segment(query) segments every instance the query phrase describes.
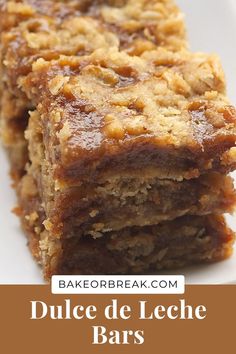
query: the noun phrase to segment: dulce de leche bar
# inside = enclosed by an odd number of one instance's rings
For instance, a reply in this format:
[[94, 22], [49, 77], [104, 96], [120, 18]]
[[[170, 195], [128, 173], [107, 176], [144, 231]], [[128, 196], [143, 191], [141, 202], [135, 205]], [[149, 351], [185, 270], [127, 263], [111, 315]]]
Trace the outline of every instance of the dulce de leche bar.
[[63, 56], [54, 60], [37, 59], [33, 64], [31, 73], [18, 79], [19, 86], [35, 109], [31, 111], [26, 137], [29, 143], [30, 165], [18, 188], [22, 224], [28, 235], [32, 252], [43, 266], [46, 278], [59, 273], [105, 273], [112, 274], [146, 272], [200, 262], [208, 262], [224, 259], [232, 253], [234, 234], [226, 227], [222, 213], [234, 211], [235, 195], [232, 180], [226, 174], [235, 168], [236, 113], [226, 97], [223, 72], [217, 57], [183, 51], [174, 53], [163, 48], [146, 52], [139, 57], [112, 48], [95, 50], [90, 56]]
[[227, 175], [236, 167], [236, 112], [225, 95], [225, 81], [220, 62], [216, 56], [188, 53], [183, 16], [172, 0], [83, 0], [77, 1], [27, 0], [23, 1], [0, 1], [1, 62], [1, 131], [3, 140], [9, 151], [13, 174], [17, 179], [19, 206], [17, 210], [27, 235], [31, 252], [42, 265], [46, 280], [53, 274], [114, 274], [154, 272], [161, 269], [181, 267], [188, 264], [218, 261], [231, 255], [235, 235], [227, 227], [222, 214], [233, 212], [236, 200], [232, 179]]
[[24, 174], [25, 165], [28, 160], [27, 151], [27, 144], [24, 138], [24, 132], [28, 123], [28, 111], [32, 108], [32, 104], [19, 88], [18, 79], [21, 75], [25, 75], [31, 71], [33, 62], [38, 58], [49, 60], [57, 58], [62, 54], [80, 56], [91, 53], [96, 49], [114, 47], [124, 51], [133, 56], [138, 56], [145, 52], [160, 46], [176, 51], [186, 47], [185, 30], [183, 15], [172, 0], [117, 0], [103, 1], [81, 0], [77, 1], [39, 0], [29, 0], [25, 1], [0, 1], [0, 15], [2, 76], [1, 113], [2, 139], [9, 152], [12, 163], [12, 175], [17, 179]]

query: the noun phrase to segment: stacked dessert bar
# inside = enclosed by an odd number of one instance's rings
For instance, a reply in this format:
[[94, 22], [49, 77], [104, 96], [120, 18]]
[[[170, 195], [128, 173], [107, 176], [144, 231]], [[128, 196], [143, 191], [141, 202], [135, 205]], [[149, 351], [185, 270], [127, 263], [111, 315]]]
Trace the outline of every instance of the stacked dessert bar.
[[18, 213], [28, 237], [31, 251], [43, 267], [46, 279], [55, 274], [125, 274], [154, 272], [161, 269], [181, 267], [188, 264], [217, 261], [227, 258], [232, 252], [234, 234], [226, 225], [223, 214], [233, 212], [236, 200], [232, 179], [227, 175], [236, 168], [236, 112], [225, 95], [225, 81], [220, 62], [216, 56], [190, 53], [187, 48], [183, 16], [172, 0], [55, 1], [29, 0], [16, 2], [1, 1], [1, 116], [2, 136], [9, 153], [19, 199]]

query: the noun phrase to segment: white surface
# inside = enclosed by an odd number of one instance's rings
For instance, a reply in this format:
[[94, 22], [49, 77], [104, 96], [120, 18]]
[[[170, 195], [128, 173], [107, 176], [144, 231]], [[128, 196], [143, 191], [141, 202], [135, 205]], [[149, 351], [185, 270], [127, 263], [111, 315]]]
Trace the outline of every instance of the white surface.
[[[228, 82], [228, 93], [233, 103], [236, 104], [236, 0], [178, 0], [177, 1], [185, 13], [192, 50], [196, 51], [215, 52], [219, 54], [222, 60]], [[0, 149], [0, 214], [0, 284], [42, 284], [43, 282], [40, 269], [33, 260], [26, 246], [26, 240], [20, 229], [18, 219], [10, 212], [15, 202], [14, 192], [11, 190], [9, 178], [7, 174], [8, 167], [5, 156], [2, 150]], [[185, 275], [188, 283], [201, 284], [213, 284], [236, 283], [236, 253], [230, 260], [216, 264], [207, 266], [193, 267], [181, 272]], [[236, 217], [230, 219], [230, 225], [236, 229]]]

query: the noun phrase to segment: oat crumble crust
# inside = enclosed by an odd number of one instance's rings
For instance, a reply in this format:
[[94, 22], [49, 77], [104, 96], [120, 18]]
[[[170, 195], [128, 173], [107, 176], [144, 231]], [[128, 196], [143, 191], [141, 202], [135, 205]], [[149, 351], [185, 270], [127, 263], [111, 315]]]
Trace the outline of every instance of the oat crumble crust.
[[109, 50], [98, 49], [92, 55], [81, 57], [62, 57], [50, 62], [40, 59], [34, 63], [32, 73], [18, 81], [22, 89], [37, 108], [44, 137], [44, 144], [59, 183], [76, 183], [76, 179], [102, 178], [105, 173], [116, 173], [116, 167], [120, 173], [135, 173], [140, 167], [150, 169], [150, 173], [162, 178], [172, 178], [179, 181], [198, 177], [201, 173], [213, 170], [228, 172], [235, 168], [235, 154], [236, 112], [225, 96], [225, 83], [222, 69], [217, 57], [200, 54], [192, 54], [185, 51], [173, 53], [162, 48], [146, 53], [140, 57], [132, 57], [113, 48]]
[[217, 56], [189, 52], [185, 36], [184, 16], [172, 0], [89, 0], [71, 1], [46, 0], [6, 1], [0, 0], [1, 62], [1, 127], [3, 140], [8, 149], [18, 183], [19, 206], [16, 210], [28, 237], [30, 249], [35, 258], [42, 264], [45, 278], [49, 279], [54, 274], [127, 274], [146, 273], [193, 264], [223, 260], [231, 255], [235, 236], [227, 227], [222, 213], [234, 211], [236, 199], [232, 178], [226, 175], [236, 168], [236, 112], [226, 96], [224, 72]]
[[20, 199], [25, 211], [29, 213], [27, 216], [20, 214], [23, 227], [28, 235], [30, 248], [33, 255], [43, 267], [45, 279], [49, 279], [54, 274], [132, 274], [155, 273], [161, 270], [180, 268], [190, 264], [207, 263], [223, 260], [231, 256], [236, 235], [226, 226], [224, 218], [218, 215], [202, 216], [187, 216], [155, 225], [143, 227], [132, 227], [123, 229], [119, 231], [111, 231], [97, 237], [85, 236], [59, 239], [50, 235], [51, 222], [44, 223], [46, 227], [42, 229], [42, 223], [45, 217], [43, 208], [31, 177], [26, 175], [21, 182], [24, 186], [21, 190]]
[[[220, 64], [215, 56], [192, 54], [186, 51], [174, 53], [162, 48], [146, 53], [139, 57], [132, 57], [113, 48], [108, 50], [98, 49], [88, 56], [78, 57], [62, 56], [58, 59], [49, 61], [39, 59], [33, 65], [31, 73], [20, 78], [19, 85], [37, 109], [31, 113], [26, 137], [29, 142], [30, 159], [32, 163], [28, 170], [27, 178], [34, 180], [37, 186], [38, 197], [43, 203], [43, 228], [38, 228], [39, 245], [47, 277], [56, 272], [82, 271], [81, 256], [89, 272], [94, 273], [94, 264], [89, 257], [89, 247], [95, 247], [94, 256], [101, 268], [113, 273], [141, 271], [136, 262], [145, 269], [160, 269], [189, 263], [191, 258], [193, 262], [221, 259], [229, 255], [233, 238], [233, 234], [223, 242], [218, 233], [203, 234], [208, 248], [201, 248], [197, 238], [193, 238], [189, 245], [183, 233], [180, 255], [177, 251], [178, 237], [172, 245], [177, 252], [175, 262], [169, 252], [159, 262], [143, 264], [145, 249], [142, 245], [144, 237], [148, 246], [156, 254], [163, 253], [165, 249], [153, 240], [153, 234], [157, 233], [163, 222], [166, 221], [167, 235], [182, 222], [198, 220], [199, 228], [207, 230], [205, 215], [220, 213], [235, 207], [235, 198], [232, 183], [225, 198], [229, 204], [217, 209], [217, 202], [225, 200], [222, 195], [215, 196], [213, 173], [219, 173], [217, 178], [224, 194], [227, 189], [223, 174], [232, 170], [235, 165], [235, 110], [226, 98], [224, 76]], [[132, 237], [137, 236], [137, 243], [141, 245], [140, 255], [136, 256], [136, 245], [127, 251], [135, 254], [133, 265], [115, 268], [103, 266], [100, 258], [105, 240], [117, 238], [123, 240], [128, 232], [128, 243], [132, 244]], [[185, 181], [189, 181], [189, 193], [191, 193], [195, 181], [200, 194], [202, 178], [209, 178], [209, 184], [202, 196], [205, 202], [216, 200], [208, 209], [202, 210], [198, 202], [202, 197], [195, 201], [196, 210], [192, 209], [184, 197], [176, 199], [185, 203], [185, 209], [174, 205], [175, 191], [186, 188]], [[131, 200], [130, 188], [122, 207], [119, 203], [126, 192], [124, 187], [114, 196], [115, 191], [121, 183], [134, 187], [135, 192], [142, 190], [142, 177], [150, 187], [145, 189], [146, 199], [141, 193]], [[165, 197], [160, 200], [160, 192], [168, 180], [172, 182], [172, 193], [165, 192]], [[120, 251], [109, 249], [105, 257], [113, 259]], [[105, 191], [97, 198], [101, 202], [96, 204], [96, 193], [105, 183]], [[159, 194], [153, 206], [148, 199], [154, 197], [155, 189]], [[228, 235], [227, 228], [221, 218], [222, 229]], [[209, 218], [215, 226], [217, 217], [213, 215]], [[92, 195], [91, 204], [86, 208], [89, 198], [89, 191]], [[113, 203], [108, 193], [109, 187], [114, 197]], [[188, 254], [192, 246], [196, 257]], [[171, 207], [177, 211], [172, 215]], [[85, 192], [84, 197], [80, 195], [81, 191]], [[212, 242], [216, 234], [216, 241]], [[85, 202], [82, 207], [81, 200]]]
[[173, 51], [177, 51], [187, 46], [183, 16], [172, 0], [158, 0], [94, 1], [84, 0], [76, 1], [28, 0], [26, 1], [1, 1], [0, 9], [1, 50], [2, 74], [1, 123], [2, 139], [9, 152], [12, 163], [12, 174], [17, 180], [24, 172], [24, 167], [27, 161], [27, 146], [23, 133], [28, 121], [28, 110], [32, 108], [31, 104], [18, 88], [17, 81], [20, 75], [25, 74], [31, 71], [32, 63], [38, 58], [52, 59], [57, 58], [60, 54], [81, 56], [92, 52], [97, 48], [106, 48], [114, 46], [125, 51], [131, 55], [140, 55], [159, 46], [163, 46]]

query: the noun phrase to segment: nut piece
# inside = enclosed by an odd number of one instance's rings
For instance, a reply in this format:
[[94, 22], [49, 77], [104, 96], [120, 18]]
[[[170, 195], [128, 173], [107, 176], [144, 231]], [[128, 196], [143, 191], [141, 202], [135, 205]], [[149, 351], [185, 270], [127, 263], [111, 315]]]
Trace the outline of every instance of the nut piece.
[[115, 115], [109, 114], [105, 117], [105, 119], [106, 125], [104, 131], [105, 129], [105, 133], [109, 138], [118, 139], [116, 140], [122, 139], [124, 138], [125, 132], [123, 126], [121, 122]]
[[49, 89], [52, 95], [57, 95], [66, 83], [68, 83], [70, 79], [69, 77], [61, 75], [58, 75], [51, 80], [50, 79], [49, 85]]

